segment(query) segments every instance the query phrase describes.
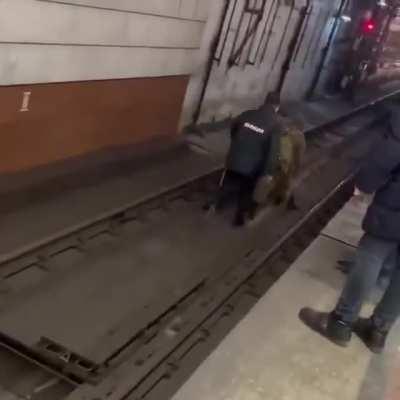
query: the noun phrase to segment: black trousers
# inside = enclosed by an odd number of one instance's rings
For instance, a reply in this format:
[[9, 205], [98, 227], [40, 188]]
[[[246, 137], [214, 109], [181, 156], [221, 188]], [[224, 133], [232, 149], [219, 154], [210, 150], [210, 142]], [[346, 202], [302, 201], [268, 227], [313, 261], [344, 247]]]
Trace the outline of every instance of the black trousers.
[[249, 213], [255, 212], [256, 204], [253, 199], [255, 189], [257, 181], [257, 177], [249, 177], [233, 171], [227, 170], [224, 180], [217, 197], [216, 208], [220, 210], [225, 207], [229, 202], [237, 202], [237, 216], [244, 217]]

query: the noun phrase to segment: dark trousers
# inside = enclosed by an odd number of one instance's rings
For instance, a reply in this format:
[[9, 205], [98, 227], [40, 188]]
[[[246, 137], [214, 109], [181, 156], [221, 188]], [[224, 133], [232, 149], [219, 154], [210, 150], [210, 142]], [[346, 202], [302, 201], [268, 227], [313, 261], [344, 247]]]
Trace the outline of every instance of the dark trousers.
[[256, 205], [253, 199], [257, 178], [255, 177], [249, 177], [233, 171], [228, 170], [226, 172], [224, 180], [217, 196], [216, 208], [220, 210], [229, 202], [237, 202], [237, 217], [242, 217], [243, 219], [246, 215], [255, 211]]
[[353, 324], [357, 319], [361, 310], [362, 306], [370, 293], [375, 286], [382, 270], [385, 267], [393, 272], [390, 278], [390, 282], [384, 294], [382, 299], [375, 309], [372, 317], [377, 327], [384, 331], [388, 331], [400, 316], [400, 276], [399, 251], [399, 243], [382, 239], [366, 234], [361, 240], [357, 251], [355, 264], [351, 271], [346, 284], [336, 308], [336, 312], [341, 319], [347, 323]]

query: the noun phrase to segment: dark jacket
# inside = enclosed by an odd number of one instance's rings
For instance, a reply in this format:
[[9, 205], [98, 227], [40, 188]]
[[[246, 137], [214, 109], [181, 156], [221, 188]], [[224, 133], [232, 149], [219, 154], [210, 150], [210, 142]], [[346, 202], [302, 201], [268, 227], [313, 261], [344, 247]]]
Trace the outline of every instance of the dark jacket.
[[374, 199], [368, 211], [363, 223], [363, 229], [368, 233], [389, 240], [400, 241], [400, 121], [400, 107], [391, 114], [389, 127], [384, 137], [377, 143], [367, 161], [360, 171], [356, 179], [356, 186], [363, 192], [370, 194], [375, 193]]
[[279, 143], [278, 139], [274, 141], [273, 136], [275, 132], [279, 132], [280, 127], [280, 123], [275, 112], [271, 106], [264, 106], [256, 110], [247, 111], [239, 116], [232, 125], [231, 132], [231, 144], [228, 156], [227, 167], [230, 170], [249, 177], [257, 177], [270, 174], [272, 176], [276, 166], [271, 160], [270, 154]]

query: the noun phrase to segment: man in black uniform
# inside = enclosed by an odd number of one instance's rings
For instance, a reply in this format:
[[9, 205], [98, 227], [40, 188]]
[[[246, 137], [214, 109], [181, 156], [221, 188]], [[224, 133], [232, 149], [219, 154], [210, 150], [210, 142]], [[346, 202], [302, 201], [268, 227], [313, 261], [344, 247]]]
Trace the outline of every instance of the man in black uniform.
[[[238, 201], [238, 206], [234, 222], [235, 227], [244, 225], [246, 217], [253, 217], [256, 210], [256, 205], [253, 199], [254, 191], [258, 178], [268, 176], [272, 177], [278, 164], [279, 150], [279, 137], [275, 137], [281, 132], [280, 123], [277, 114], [280, 103], [278, 94], [272, 93], [268, 95], [264, 105], [257, 109], [244, 112], [233, 122], [231, 130], [231, 144], [227, 159], [226, 172], [216, 205], [217, 210], [221, 209], [227, 200], [234, 195]], [[276, 154], [276, 157], [271, 157], [271, 154]]]

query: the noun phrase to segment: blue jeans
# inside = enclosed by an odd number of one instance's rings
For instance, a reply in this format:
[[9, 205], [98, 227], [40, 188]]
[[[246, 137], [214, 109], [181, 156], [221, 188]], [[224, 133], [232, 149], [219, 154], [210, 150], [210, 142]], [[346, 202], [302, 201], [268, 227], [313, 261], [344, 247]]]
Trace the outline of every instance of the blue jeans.
[[[382, 330], [388, 331], [396, 321], [400, 315], [400, 276], [399, 253], [399, 243], [394, 241], [389, 241], [367, 234], [361, 239], [356, 255], [355, 266], [351, 271], [344, 289], [335, 310], [336, 314], [345, 322], [352, 325], [358, 318], [362, 307], [365, 301], [377, 283], [378, 278], [385, 264], [387, 268], [393, 271], [390, 281], [390, 283], [385, 292], [382, 299], [375, 309], [372, 317], [377, 327]], [[391, 267], [388, 263], [394, 264]]]

